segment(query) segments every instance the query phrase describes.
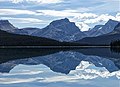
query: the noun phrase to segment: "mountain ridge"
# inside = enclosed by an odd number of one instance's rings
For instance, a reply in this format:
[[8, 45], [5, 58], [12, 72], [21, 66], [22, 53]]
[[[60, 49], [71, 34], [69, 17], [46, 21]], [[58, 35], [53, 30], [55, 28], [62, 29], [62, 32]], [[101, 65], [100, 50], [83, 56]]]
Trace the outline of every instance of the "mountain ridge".
[[[97, 25], [92, 29], [91, 29], [88, 31], [84, 32], [80, 31], [80, 29], [76, 26], [74, 22], [70, 22], [69, 19], [65, 18], [64, 19], [56, 20], [52, 21], [49, 25], [44, 28], [41, 29], [37, 28], [33, 28], [29, 27], [23, 28], [20, 29], [15, 27], [7, 20], [0, 20], [0, 29], [8, 32], [11, 33], [26, 35], [41, 37], [48, 38], [62, 42], [72, 42], [81, 40], [88, 37], [94, 37], [92, 38], [99, 36], [106, 35], [110, 35], [111, 33], [115, 34], [114, 33], [118, 32], [118, 30], [114, 30], [115, 26], [120, 22], [111, 19], [106, 23], [104, 24], [106, 25]], [[7, 29], [4, 28], [7, 27]], [[2, 25], [3, 24], [5, 25]]]
[[76, 40], [76, 34], [80, 33], [81, 37], [86, 35], [82, 32], [80, 30], [75, 24], [74, 22], [70, 22], [69, 19], [65, 18], [65, 19], [56, 20], [52, 22], [46, 27], [40, 30], [39, 30], [32, 34], [34, 36], [38, 36], [43, 37], [50, 38], [61, 41], [61, 42], [66, 41], [67, 41], [67, 42]]
[[84, 32], [89, 36], [87, 37], [94, 37], [102, 35], [107, 34], [113, 31], [115, 27], [119, 22], [111, 19], [110, 19], [103, 25], [97, 25], [92, 29], [88, 31]]
[[87, 37], [82, 39], [78, 41], [75, 42], [80, 43], [84, 44], [82, 43], [87, 44], [91, 45], [89, 44], [96, 45], [109, 45], [112, 41], [119, 40], [120, 38], [120, 32], [118, 33], [114, 33], [117, 31], [115, 30], [120, 30], [120, 23], [118, 23], [118, 26], [117, 24], [113, 31], [107, 34], [101, 35], [102, 36], [92, 37]]

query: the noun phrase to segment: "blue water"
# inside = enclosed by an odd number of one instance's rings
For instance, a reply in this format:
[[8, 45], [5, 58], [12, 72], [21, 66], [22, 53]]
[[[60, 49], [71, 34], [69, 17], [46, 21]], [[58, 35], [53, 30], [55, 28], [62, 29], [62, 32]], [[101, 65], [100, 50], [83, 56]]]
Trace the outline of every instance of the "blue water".
[[[6, 60], [7, 61], [0, 60], [2, 61], [0, 65], [0, 87], [120, 87], [120, 58], [118, 53], [111, 53], [110, 50], [101, 48], [101, 49], [93, 49], [96, 50], [95, 52], [91, 52], [90, 50], [94, 50], [92, 49], [70, 50], [64, 51], [59, 51], [51, 53], [46, 54], [41, 56], [41, 53], [40, 56], [37, 54], [36, 55], [35, 49], [32, 53], [35, 53], [34, 56], [33, 55], [33, 54], [29, 54], [33, 56], [31, 56], [29, 58], [28, 53], [20, 51], [22, 54], [19, 53], [19, 50], [14, 50], [16, 51], [10, 50], [12, 51], [9, 55], [7, 52], [6, 55], [3, 53], [1, 53], [1, 58], [6, 58]], [[102, 50], [108, 53], [105, 55], [104, 53], [103, 55], [99, 52]], [[9, 57], [12, 58], [18, 58], [19, 59], [17, 59], [7, 60]], [[18, 57], [22, 57], [21, 56], [23, 57], [24, 54], [24, 58], [20, 58]], [[20, 55], [18, 56], [14, 56], [15, 55]], [[95, 54], [96, 52], [96, 56]]]

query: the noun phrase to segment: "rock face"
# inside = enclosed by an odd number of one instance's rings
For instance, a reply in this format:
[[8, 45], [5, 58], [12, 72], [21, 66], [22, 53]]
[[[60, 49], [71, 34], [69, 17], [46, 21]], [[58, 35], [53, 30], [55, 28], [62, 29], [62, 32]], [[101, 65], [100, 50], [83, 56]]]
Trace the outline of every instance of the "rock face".
[[110, 34], [120, 34], [120, 21], [117, 26], [115, 28]]
[[14, 29], [10, 30], [7, 30], [7, 32], [15, 34], [28, 35], [28, 32], [26, 30], [18, 29]]
[[0, 30], [3, 30], [11, 33], [20, 34], [27, 35], [28, 33], [28, 32], [22, 29], [18, 29], [18, 28], [13, 26], [8, 20], [0, 20]]
[[28, 34], [29, 35], [30, 35], [40, 29], [38, 28], [34, 28], [29, 27], [25, 28], [21, 28], [20, 30], [23, 30], [27, 32]]
[[0, 29], [5, 31], [10, 30], [16, 29], [16, 27], [15, 27], [7, 20], [0, 20]]
[[24, 28], [20, 29], [16, 27], [15, 27], [7, 20], [0, 20], [0, 30], [2, 30], [12, 33], [16, 34], [29, 35], [33, 33], [34, 32], [40, 28]]
[[44, 37], [53, 39], [61, 41], [73, 41], [78, 40], [84, 37], [85, 36], [87, 36], [82, 32], [81, 32], [79, 28], [76, 26], [74, 22], [70, 22], [67, 18], [59, 20], [58, 20], [51, 22], [48, 26], [44, 28], [39, 30], [32, 34], [34, 36]]
[[[56, 20], [50, 23], [49, 25], [42, 29], [36, 28], [29, 28], [31, 27], [19, 29], [15, 27], [7, 20], [0, 20], [0, 30], [3, 30], [8, 32], [17, 34], [28, 35], [42, 37], [48, 38], [56, 40], [63, 42], [64, 41], [68, 42], [77, 41], [82, 39], [86, 37], [95, 37], [100, 36], [106, 34], [108, 35], [109, 34], [112, 32], [112, 33], [113, 34], [117, 32], [119, 32], [119, 30], [115, 30], [114, 29], [115, 27], [115, 26], [120, 22], [116, 21], [110, 19], [105, 25], [97, 25], [92, 29], [91, 29], [88, 31], [83, 32], [81, 31], [80, 30], [75, 24], [74, 22], [70, 22], [69, 19], [65, 18], [65, 19]], [[114, 30], [114, 31], [113, 33], [112, 31]]]
[[[79, 52], [69, 51], [61, 51], [56, 53], [43, 56], [31, 57], [29, 57], [25, 59], [19, 59], [15, 60], [15, 58], [13, 61], [9, 61], [5, 63], [1, 63], [0, 66], [0, 72], [4, 73], [8, 73], [11, 69], [20, 64], [29, 65], [37, 65], [42, 64], [48, 66], [52, 71], [56, 72], [65, 73], [63, 74], [68, 74], [71, 70], [75, 70], [78, 65], [81, 65], [81, 70], [83, 66], [88, 66], [84, 64], [82, 64], [82, 61], [86, 61], [90, 63], [95, 65], [97, 67], [104, 67], [110, 72], [118, 71], [120, 69], [119, 67], [120, 65], [116, 63], [119, 63], [119, 57], [117, 61], [116, 58], [111, 58], [107, 57], [107, 58], [97, 56], [92, 54], [93, 55], [84, 55], [83, 53], [87, 53], [88, 52], [88, 54], [90, 53], [87, 50], [83, 50], [85, 51], [81, 53], [78, 51]], [[95, 50], [94, 52], [96, 52]]]
[[86, 33], [88, 37], [94, 37], [99, 36], [105, 34], [107, 34], [113, 31], [115, 27], [115, 26], [120, 22], [116, 21], [110, 19], [105, 25], [97, 25], [92, 29], [86, 32], [84, 33]]
[[116, 26], [119, 22], [117, 21], [111, 20], [111, 19], [102, 27], [101, 32], [103, 32], [103, 34], [106, 34], [112, 32]]
[[111, 42], [117, 40], [119, 40], [120, 38], [120, 23], [118, 23], [113, 30], [113, 31], [107, 34], [101, 35], [102, 36], [92, 37], [87, 37], [82, 39], [76, 42], [81, 43], [94, 45], [110, 45]]
[[16, 29], [8, 30], [8, 32], [16, 34], [26, 35], [30, 35], [40, 29], [38, 28], [23, 28], [19, 29]]
[[94, 28], [87, 31], [85, 31], [86, 35], [89, 37], [93, 37], [98, 36], [102, 34], [102, 32], [100, 32], [100, 29], [105, 25], [96, 25]]
[[49, 38], [61, 41], [68, 41], [66, 42], [72, 41], [76, 41], [82, 39], [86, 37], [96, 37], [102, 35], [107, 34], [114, 30], [115, 26], [120, 22], [112, 20], [111, 19], [104, 25], [97, 25], [92, 29], [88, 31], [84, 32], [81, 32], [79, 28], [74, 24], [76, 23], [70, 22], [66, 17], [65, 19], [57, 20], [52, 22], [46, 27], [42, 29], [40, 29], [30, 35], [36, 36]]

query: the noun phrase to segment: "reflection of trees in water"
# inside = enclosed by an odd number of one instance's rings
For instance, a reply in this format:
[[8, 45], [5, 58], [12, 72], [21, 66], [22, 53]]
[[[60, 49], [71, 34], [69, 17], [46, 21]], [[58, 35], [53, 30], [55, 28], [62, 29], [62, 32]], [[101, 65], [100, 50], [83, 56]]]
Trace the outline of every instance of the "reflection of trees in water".
[[111, 47], [111, 51], [113, 52], [120, 53], [120, 47], [116, 48], [118, 47]]
[[120, 40], [115, 41], [111, 42], [110, 47], [111, 45], [111, 51], [115, 52], [120, 53]]

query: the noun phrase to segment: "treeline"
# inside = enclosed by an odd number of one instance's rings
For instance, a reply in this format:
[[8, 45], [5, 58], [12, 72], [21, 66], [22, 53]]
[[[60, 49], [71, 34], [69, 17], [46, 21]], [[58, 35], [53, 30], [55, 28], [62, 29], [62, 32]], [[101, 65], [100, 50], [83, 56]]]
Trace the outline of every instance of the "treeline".
[[120, 53], [120, 40], [118, 40], [111, 42], [110, 46], [111, 46], [110, 50], [111, 48], [111, 51], [118, 53]]
[[[0, 46], [3, 46], [1, 47], [6, 46], [61, 46], [61, 48], [66, 48], [66, 47], [63, 46], [67, 46], [67, 48], [72, 48], [76, 48], [73, 46], [77, 46], [75, 47], [80, 46], [100, 46], [100, 45], [96, 45], [88, 44], [77, 42], [62, 42], [51, 39], [46, 38], [42, 37], [31, 36], [27, 35], [22, 35], [9, 33], [5, 31], [0, 30]], [[103, 46], [108, 46], [106, 45], [101, 45]]]
[[120, 40], [116, 40], [116, 41], [111, 42], [110, 46], [113, 47], [117, 47], [118, 48], [119, 47], [120, 49]]
[[83, 44], [76, 43], [70, 42], [60, 42], [55, 40], [42, 37], [38, 37], [26, 35], [21, 35], [9, 33], [4, 31], [0, 30], [0, 46], [82, 46]]

